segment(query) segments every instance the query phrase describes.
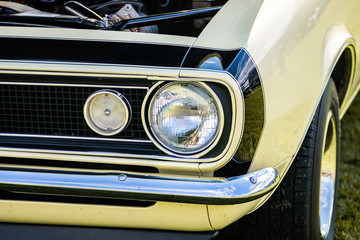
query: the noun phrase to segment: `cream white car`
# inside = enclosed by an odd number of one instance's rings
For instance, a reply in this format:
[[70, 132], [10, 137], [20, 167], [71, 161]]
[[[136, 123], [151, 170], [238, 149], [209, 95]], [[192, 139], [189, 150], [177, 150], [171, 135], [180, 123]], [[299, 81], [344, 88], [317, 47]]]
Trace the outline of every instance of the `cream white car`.
[[0, 2], [0, 219], [0, 230], [9, 239], [28, 239], [35, 232], [42, 237], [110, 239], [119, 236], [129, 239], [147, 238], [162, 239], [333, 239], [338, 176], [340, 137], [340, 121], [359, 89], [359, 80], [360, 2], [356, 0], [305, 0], [301, 1], [269, 0], [160, 0], [68, 1], [25, 0], [14, 2]]

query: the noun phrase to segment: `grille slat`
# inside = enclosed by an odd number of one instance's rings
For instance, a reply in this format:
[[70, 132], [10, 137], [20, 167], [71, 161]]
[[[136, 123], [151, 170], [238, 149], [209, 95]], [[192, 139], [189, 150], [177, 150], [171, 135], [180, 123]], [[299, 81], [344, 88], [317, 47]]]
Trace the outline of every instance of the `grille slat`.
[[[13, 134], [21, 134], [80, 137], [105, 138], [91, 130], [86, 123], [83, 114], [83, 107], [87, 98], [93, 93], [104, 88], [81, 86], [38, 85], [4, 84], [0, 84], [0, 97], [1, 101], [0, 106], [0, 133]], [[142, 140], [148, 140], [141, 121], [141, 105], [147, 91], [146, 89], [118, 88], [113, 88], [109, 87], [108, 89], [112, 89], [124, 95], [128, 100], [132, 108], [132, 119], [129, 125], [125, 130], [118, 134], [107, 138]]]

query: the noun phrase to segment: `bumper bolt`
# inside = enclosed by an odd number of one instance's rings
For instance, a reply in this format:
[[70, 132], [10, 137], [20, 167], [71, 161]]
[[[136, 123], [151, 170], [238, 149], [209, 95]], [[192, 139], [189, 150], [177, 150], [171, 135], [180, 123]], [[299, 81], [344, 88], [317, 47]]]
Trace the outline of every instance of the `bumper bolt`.
[[250, 177], [249, 179], [251, 183], [256, 184], [257, 183], [257, 179], [253, 177]]
[[122, 175], [119, 175], [118, 179], [121, 181], [125, 181], [127, 178], [128, 177], [124, 174], [120, 174]]

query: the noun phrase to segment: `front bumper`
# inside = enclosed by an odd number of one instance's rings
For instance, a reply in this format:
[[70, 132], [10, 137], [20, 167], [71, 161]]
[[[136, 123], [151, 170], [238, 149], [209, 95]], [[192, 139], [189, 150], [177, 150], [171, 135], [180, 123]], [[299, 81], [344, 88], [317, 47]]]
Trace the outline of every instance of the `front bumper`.
[[196, 178], [172, 177], [153, 175], [143, 175], [128, 173], [105, 173], [62, 171], [38, 171], [26, 169], [10, 168], [0, 168], [0, 188], [15, 193], [30, 193], [51, 195], [68, 196], [95, 197], [119, 199], [127, 199], [184, 203], [189, 203], [215, 205], [228, 205], [248, 202], [259, 198], [268, 193], [276, 187], [279, 182], [279, 177], [277, 171], [273, 168], [267, 168], [241, 176], [226, 178]]

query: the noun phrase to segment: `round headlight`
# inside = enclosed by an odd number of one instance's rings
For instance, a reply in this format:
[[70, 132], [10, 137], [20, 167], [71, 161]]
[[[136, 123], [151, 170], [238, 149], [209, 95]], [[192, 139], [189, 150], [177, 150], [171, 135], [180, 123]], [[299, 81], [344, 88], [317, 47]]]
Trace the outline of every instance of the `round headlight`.
[[87, 123], [90, 128], [97, 133], [101, 135], [107, 136], [111, 136], [116, 134], [122, 131], [128, 124], [131, 117], [131, 109], [129, 104], [125, 97], [119, 93], [115, 91], [111, 90], [101, 90], [94, 93], [88, 97], [84, 106], [84, 116]]
[[221, 133], [223, 125], [223, 111], [219, 100], [214, 92], [204, 84], [190, 83], [171, 83], [164, 86], [157, 91], [150, 102], [149, 109], [149, 123], [152, 133], [161, 145], [172, 152], [184, 154], [193, 154], [204, 150], [210, 146]]

